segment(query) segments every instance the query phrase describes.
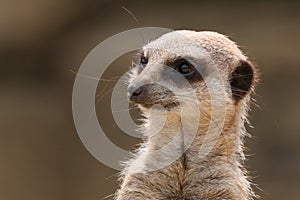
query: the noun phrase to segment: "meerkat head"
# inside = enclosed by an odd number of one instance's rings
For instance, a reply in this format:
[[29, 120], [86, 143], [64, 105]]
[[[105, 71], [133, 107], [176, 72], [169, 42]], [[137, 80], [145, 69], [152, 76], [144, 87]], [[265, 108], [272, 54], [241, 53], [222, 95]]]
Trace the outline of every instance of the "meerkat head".
[[[213, 32], [198, 32], [181, 30], [168, 33], [144, 46], [138, 55], [139, 63], [131, 68], [128, 90], [128, 96], [130, 101], [139, 105], [142, 110], [147, 111], [151, 106], [158, 105], [169, 112], [175, 112], [185, 106], [189, 106], [192, 101], [196, 100], [203, 104], [211, 102], [211, 89], [217, 93], [223, 91], [223, 97], [227, 105], [235, 106], [246, 100], [254, 85], [256, 74], [255, 69], [251, 63], [243, 53], [239, 49], [236, 44], [223, 35]], [[217, 84], [218, 80], [221, 84]]]

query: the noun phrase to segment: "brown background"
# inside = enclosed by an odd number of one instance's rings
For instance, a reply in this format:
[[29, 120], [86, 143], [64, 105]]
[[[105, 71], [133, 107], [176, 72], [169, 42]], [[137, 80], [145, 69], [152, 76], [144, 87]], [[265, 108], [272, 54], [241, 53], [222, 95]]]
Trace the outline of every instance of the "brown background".
[[[253, 106], [250, 119], [255, 128], [249, 130], [253, 138], [246, 140], [247, 144], [248, 165], [254, 180], [263, 191], [257, 190], [264, 200], [299, 199], [300, 193], [300, 126], [299, 122], [300, 102], [299, 84], [300, 66], [299, 54], [300, 50], [300, 3], [279, 1], [254, 1], [250, 2], [238, 1], [128, 1], [60, 0], [29, 0], [25, 1], [3, 0], [0, 6], [0, 61], [1, 65], [0, 82], [0, 135], [0, 199], [7, 200], [83, 200], [98, 200], [113, 193], [116, 188], [117, 172], [103, 165], [89, 154], [82, 144], [75, 130], [72, 117], [71, 104], [72, 87], [75, 76], [71, 71], [76, 71], [87, 54], [98, 44], [110, 36], [125, 30], [137, 27], [151, 26], [177, 29], [214, 30], [228, 35], [240, 44], [242, 49], [259, 65], [263, 76], [255, 98], [260, 108]], [[103, 85], [100, 81], [97, 109], [101, 123], [110, 139], [123, 148], [133, 147], [137, 140], [120, 132], [112, 120], [109, 108], [109, 95], [103, 96]], [[124, 73], [130, 64], [130, 55], [125, 55], [116, 61], [106, 72], [105, 77], [109, 78]], [[126, 6], [138, 19], [138, 23], [121, 7]], [[113, 87], [113, 82], [109, 82], [108, 88]]]

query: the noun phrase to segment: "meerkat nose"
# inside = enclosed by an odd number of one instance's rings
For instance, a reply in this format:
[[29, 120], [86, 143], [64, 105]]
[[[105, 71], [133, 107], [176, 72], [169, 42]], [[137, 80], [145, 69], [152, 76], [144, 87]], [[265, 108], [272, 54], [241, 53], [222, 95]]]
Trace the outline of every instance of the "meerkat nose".
[[135, 86], [137, 85], [133, 85], [129, 87], [128, 88], [128, 96], [131, 101], [135, 101], [139, 99], [139, 97], [142, 93], [143, 88], [141, 87]]
[[140, 95], [142, 93], [142, 89], [140, 88], [139, 88], [133, 92], [132, 95], [132, 96], [136, 96], [136, 97]]

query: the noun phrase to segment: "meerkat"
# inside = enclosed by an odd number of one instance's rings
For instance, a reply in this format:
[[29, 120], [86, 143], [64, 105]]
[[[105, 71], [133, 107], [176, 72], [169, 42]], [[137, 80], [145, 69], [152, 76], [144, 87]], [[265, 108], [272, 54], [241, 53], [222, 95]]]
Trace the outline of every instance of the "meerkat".
[[[128, 97], [131, 102], [138, 105], [142, 112], [144, 117], [141, 131], [144, 136], [144, 140], [141, 146], [130, 160], [126, 163], [120, 179], [121, 185], [115, 196], [115, 200], [249, 200], [255, 198], [244, 164], [243, 139], [247, 133], [244, 124], [248, 122], [247, 118], [249, 107], [250, 96], [258, 79], [257, 69], [242, 52], [235, 43], [222, 34], [208, 31], [199, 31], [180, 30], [167, 33], [144, 46], [139, 54], [139, 64], [134, 65], [129, 72], [130, 76], [128, 83]], [[207, 142], [211, 142], [210, 148], [204, 150], [205, 154], [201, 155], [202, 147]], [[191, 137], [189, 128], [197, 124], [195, 134]], [[220, 133], [213, 137], [206, 137], [209, 130]], [[213, 115], [213, 94], [217, 95], [215, 102], [216, 108]], [[161, 121], [165, 121], [160, 128], [156, 128]], [[190, 138], [190, 142], [185, 142], [186, 138]], [[219, 110], [223, 110], [224, 115], [220, 114]], [[183, 117], [181, 110], [186, 111]], [[171, 143], [167, 149], [163, 147]], [[211, 88], [215, 90], [212, 95]], [[185, 117], [185, 123], [181, 120]]]

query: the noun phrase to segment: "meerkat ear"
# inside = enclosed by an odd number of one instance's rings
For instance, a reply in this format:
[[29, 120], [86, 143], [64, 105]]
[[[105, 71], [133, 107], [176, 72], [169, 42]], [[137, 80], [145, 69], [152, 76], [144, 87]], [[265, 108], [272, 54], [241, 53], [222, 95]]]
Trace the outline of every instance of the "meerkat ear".
[[247, 61], [241, 60], [237, 68], [232, 72], [230, 82], [232, 93], [233, 99], [237, 101], [238, 101], [248, 94], [250, 91], [254, 82], [254, 67], [251, 62]]

